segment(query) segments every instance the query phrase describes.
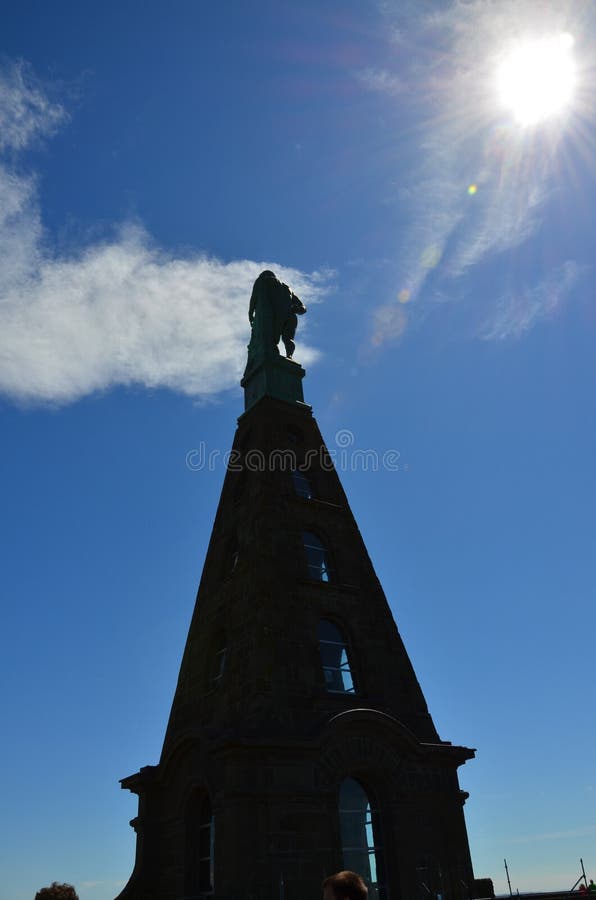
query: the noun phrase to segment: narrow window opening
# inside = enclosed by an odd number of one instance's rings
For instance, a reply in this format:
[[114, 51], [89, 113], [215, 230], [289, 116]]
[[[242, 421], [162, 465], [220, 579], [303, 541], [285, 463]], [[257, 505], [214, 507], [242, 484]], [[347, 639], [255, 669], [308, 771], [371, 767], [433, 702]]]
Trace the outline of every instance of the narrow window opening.
[[385, 900], [386, 896], [382, 847], [380, 841], [380, 831], [377, 812], [361, 784], [353, 778], [346, 778], [340, 787], [339, 802], [340, 824], [344, 868], [356, 872], [362, 876], [368, 884], [370, 900]]
[[197, 792], [189, 801], [186, 812], [186, 852], [185, 875], [185, 894], [193, 900], [202, 900], [213, 896], [214, 890], [214, 861], [215, 839], [214, 818], [210, 800], [201, 792]]
[[297, 470], [292, 470], [292, 478], [295, 492], [297, 495], [306, 499], [313, 499], [315, 495], [311, 482], [304, 472]]
[[224, 673], [227, 653], [227, 648], [224, 644], [215, 654], [213, 664], [213, 682], [217, 684], [221, 679]]
[[309, 578], [316, 581], [328, 582], [332, 581], [329, 554], [325, 546], [317, 536], [309, 532], [304, 532], [303, 536], [303, 540], [306, 557], [308, 573]]
[[214, 889], [214, 819], [209, 801], [205, 800], [202, 807], [199, 831], [199, 898], [212, 896]]
[[326, 688], [328, 692], [345, 693], [354, 693], [355, 689], [349, 661], [346, 643], [338, 627], [333, 623], [327, 620], [320, 620], [318, 633], [320, 653]]
[[240, 558], [239, 548], [237, 538], [234, 536], [228, 539], [224, 568], [225, 576], [229, 576], [233, 574], [237, 568]]

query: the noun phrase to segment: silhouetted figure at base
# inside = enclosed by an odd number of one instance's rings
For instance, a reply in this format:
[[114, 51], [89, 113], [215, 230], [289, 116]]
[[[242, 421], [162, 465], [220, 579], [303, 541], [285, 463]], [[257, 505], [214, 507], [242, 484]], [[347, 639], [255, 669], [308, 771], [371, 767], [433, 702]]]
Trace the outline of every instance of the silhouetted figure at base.
[[51, 886], [40, 889], [35, 896], [35, 900], [80, 900], [73, 886], [69, 884], [60, 884], [54, 881]]
[[346, 870], [337, 873], [326, 878], [323, 882], [323, 900], [367, 900], [368, 896], [368, 890], [366, 884], [359, 874]]

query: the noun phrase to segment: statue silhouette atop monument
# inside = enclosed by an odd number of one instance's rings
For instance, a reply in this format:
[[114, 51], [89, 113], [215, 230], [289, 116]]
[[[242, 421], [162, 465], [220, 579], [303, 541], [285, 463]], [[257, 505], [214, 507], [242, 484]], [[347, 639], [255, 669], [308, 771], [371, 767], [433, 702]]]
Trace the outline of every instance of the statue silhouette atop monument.
[[260, 364], [273, 357], [279, 356], [278, 342], [283, 341], [287, 359], [292, 359], [295, 348], [294, 338], [297, 326], [297, 316], [306, 313], [306, 308], [297, 295], [270, 270], [265, 270], [259, 275], [254, 284], [250, 300], [248, 317], [252, 330], [250, 342], [248, 346], [248, 358], [244, 377]]

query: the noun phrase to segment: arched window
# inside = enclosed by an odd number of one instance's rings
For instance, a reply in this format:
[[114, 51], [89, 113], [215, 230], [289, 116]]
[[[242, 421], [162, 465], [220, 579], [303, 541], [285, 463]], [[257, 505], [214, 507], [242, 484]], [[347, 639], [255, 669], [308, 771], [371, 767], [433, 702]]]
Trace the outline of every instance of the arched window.
[[313, 499], [315, 496], [312, 485], [310, 480], [304, 472], [298, 469], [292, 470], [292, 478], [295, 492], [297, 495], [306, 499]]
[[353, 778], [347, 778], [341, 783], [339, 799], [340, 826], [344, 869], [356, 872], [362, 876], [369, 885], [369, 900], [383, 900], [386, 896], [383, 857], [379, 831], [378, 815], [361, 784]]
[[332, 580], [331, 573], [329, 554], [326, 548], [317, 535], [310, 532], [303, 532], [303, 540], [307, 563], [308, 573], [309, 578], [316, 581], [328, 582]]
[[318, 634], [320, 654], [326, 687], [329, 692], [348, 693], [354, 693], [354, 686], [348, 656], [346, 644], [338, 627], [330, 621], [324, 619], [319, 622]]
[[214, 821], [212, 809], [209, 799], [205, 794], [197, 792], [188, 803], [186, 813], [186, 850], [185, 873], [185, 892], [188, 898], [199, 900], [211, 897], [214, 891]]

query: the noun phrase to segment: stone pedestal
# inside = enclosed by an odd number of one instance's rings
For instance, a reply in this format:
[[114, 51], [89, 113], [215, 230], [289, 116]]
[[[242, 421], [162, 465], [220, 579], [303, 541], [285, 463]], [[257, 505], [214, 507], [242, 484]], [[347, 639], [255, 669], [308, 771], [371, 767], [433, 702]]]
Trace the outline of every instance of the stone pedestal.
[[288, 402], [306, 406], [303, 395], [302, 380], [305, 375], [305, 371], [299, 363], [278, 355], [269, 358], [254, 368], [242, 379], [241, 384], [245, 393], [245, 411], [251, 408], [259, 400], [265, 396]]

